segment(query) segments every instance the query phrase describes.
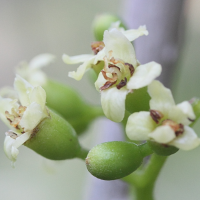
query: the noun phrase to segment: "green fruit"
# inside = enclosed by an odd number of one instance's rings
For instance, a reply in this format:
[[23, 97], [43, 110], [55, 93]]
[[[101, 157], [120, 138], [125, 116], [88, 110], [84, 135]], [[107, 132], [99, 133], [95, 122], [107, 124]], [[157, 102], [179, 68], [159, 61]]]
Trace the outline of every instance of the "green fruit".
[[149, 103], [150, 97], [147, 91], [147, 87], [142, 87], [144, 88], [137, 89], [132, 92], [134, 93], [129, 93], [126, 97], [126, 103], [125, 101], [126, 110], [130, 112], [131, 113], [142, 111], [149, 111], [150, 107], [149, 108]]
[[72, 126], [65, 120], [61, 117], [50, 110], [49, 111], [50, 116], [49, 118], [45, 118], [34, 130], [32, 134], [32, 136], [25, 144], [25, 145], [39, 154], [49, 159], [56, 160], [61, 160], [74, 158], [77, 156], [81, 149], [79, 142], [77, 138], [76, 133]]
[[129, 142], [115, 141], [113, 142], [108, 142], [100, 144], [91, 149], [87, 156], [86, 161], [87, 168], [90, 173], [96, 177], [100, 179], [107, 180], [113, 180], [122, 178], [128, 175], [134, 171], [141, 165], [143, 157], [142, 156], [139, 148], [136, 144]]
[[179, 149], [173, 146], [162, 144], [152, 141], [148, 141], [148, 144], [154, 153], [161, 156], [168, 156], [173, 154], [176, 153]]
[[[112, 23], [117, 21], [121, 21], [121, 20], [118, 16], [106, 13], [102, 14], [97, 16], [96, 17], [93, 22], [93, 26], [92, 26], [95, 38], [98, 41], [102, 41], [103, 39], [103, 37], [104, 31], [109, 29]], [[121, 22], [120, 27], [124, 27], [125, 29], [125, 27]]]

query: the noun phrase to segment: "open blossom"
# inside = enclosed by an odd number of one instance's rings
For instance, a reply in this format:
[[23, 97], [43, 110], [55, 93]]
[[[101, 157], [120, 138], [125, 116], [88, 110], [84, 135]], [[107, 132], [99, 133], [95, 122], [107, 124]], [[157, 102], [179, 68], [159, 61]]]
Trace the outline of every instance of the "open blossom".
[[[104, 61], [104, 58], [106, 54], [105, 51], [105, 42], [103, 41], [99, 41], [98, 42], [94, 42], [91, 44], [92, 52], [93, 50], [94, 54], [85, 54], [77, 56], [73, 56], [71, 57], [65, 54], [63, 56], [63, 61], [67, 64], [72, 64], [83, 63], [78, 67], [77, 71], [69, 72], [68, 76], [77, 80], [81, 80], [83, 76], [87, 69], [91, 68], [99, 63], [99, 61]], [[123, 28], [119, 28], [119, 26], [120, 22], [116, 22], [112, 24], [110, 29], [108, 30], [117, 29], [130, 41], [132, 41], [143, 35], [148, 35], [148, 31], [147, 31], [145, 26], [141, 26], [137, 29], [125, 30]]]
[[41, 86], [34, 87], [25, 80], [18, 75], [17, 75], [15, 79], [14, 86], [18, 94], [19, 99], [0, 98], [0, 118], [12, 129], [6, 133], [6, 137], [4, 143], [4, 149], [5, 153], [10, 160], [14, 163], [16, 159], [19, 152], [18, 148], [28, 140], [33, 132], [34, 128], [45, 118], [49, 116], [47, 109], [45, 105], [46, 101], [46, 94], [44, 90]]
[[126, 96], [129, 92], [133, 92], [134, 89], [138, 89], [148, 85], [157, 77], [161, 74], [161, 66], [155, 62], [151, 62], [143, 65], [140, 65], [136, 59], [134, 47], [131, 43], [123, 33], [116, 29], [112, 29], [112, 30], [104, 32], [104, 38], [105, 50], [104, 62], [105, 64], [103, 70], [99, 74], [98, 78], [95, 84], [96, 89], [101, 92], [101, 102], [104, 113], [107, 117], [113, 121], [118, 122], [122, 121], [125, 111], [125, 102]]
[[200, 144], [200, 140], [197, 136], [193, 129], [188, 126], [191, 122], [195, 120], [195, 115], [193, 111], [192, 107], [189, 102], [185, 101], [179, 104], [175, 105], [173, 97], [170, 90], [166, 88], [158, 81], [153, 81], [148, 87], [148, 92], [151, 97], [150, 104], [150, 112], [143, 112], [133, 113], [128, 119], [126, 127], [126, 132], [128, 136], [131, 140], [150, 140], [166, 145], [171, 145], [183, 150], [190, 150], [196, 147]]
[[29, 63], [25, 62], [21, 62], [16, 68], [16, 73], [26, 80], [31, 84], [34, 86], [38, 86], [38, 85], [42, 86], [46, 83], [47, 79], [46, 74], [40, 69], [43, 67], [51, 63], [55, 60], [55, 56], [54, 56], [51, 54], [40, 54], [32, 59]]

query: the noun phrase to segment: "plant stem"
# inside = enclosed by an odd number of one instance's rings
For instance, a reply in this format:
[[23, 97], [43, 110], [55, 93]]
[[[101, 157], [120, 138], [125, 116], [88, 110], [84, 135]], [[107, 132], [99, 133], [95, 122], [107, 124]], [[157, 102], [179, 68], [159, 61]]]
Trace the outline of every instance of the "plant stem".
[[89, 151], [83, 148], [82, 147], [77, 156], [77, 158], [83, 159], [81, 160], [85, 160]]
[[140, 169], [135, 172], [124, 178], [122, 179], [127, 182], [132, 186], [130, 187], [134, 187], [135, 191], [136, 199], [139, 200], [154, 200], [153, 193], [155, 183], [160, 172], [165, 162], [167, 157], [165, 156], [159, 156], [155, 154], [153, 154], [150, 159], [148, 164], [142, 170]]

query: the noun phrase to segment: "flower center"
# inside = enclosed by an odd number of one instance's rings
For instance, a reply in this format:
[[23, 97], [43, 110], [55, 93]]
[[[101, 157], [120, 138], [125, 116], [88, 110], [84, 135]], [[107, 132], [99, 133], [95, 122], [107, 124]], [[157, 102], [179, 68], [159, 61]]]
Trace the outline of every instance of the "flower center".
[[19, 124], [24, 113], [27, 107], [23, 106], [19, 106], [17, 110], [14, 108], [11, 109], [11, 114], [7, 111], [5, 111], [5, 115], [7, 119], [10, 123], [11, 126], [19, 130], [20, 130], [21, 133], [24, 133], [24, 128], [22, 128]]
[[126, 63], [122, 60], [119, 59], [115, 59], [114, 57], [112, 57], [112, 51], [108, 52], [110, 53], [110, 58], [109, 60], [105, 55], [104, 60], [105, 63], [104, 68], [101, 72], [103, 76], [107, 81], [100, 89], [100, 90], [104, 90], [109, 88], [114, 85], [117, 89], [121, 89], [122, 87], [126, 86], [127, 82], [134, 73], [135, 70], [132, 64]]
[[161, 119], [165, 117], [164, 116], [160, 111], [154, 110], [150, 110], [150, 115], [152, 118], [156, 123], [157, 124], [170, 126], [174, 131], [176, 136], [178, 137], [179, 135], [183, 134], [184, 130], [184, 125], [180, 123], [179, 124], [169, 119]]
[[105, 47], [105, 44], [101, 41], [95, 41], [97, 42], [92, 42], [91, 46], [92, 50], [93, 51], [95, 55]]

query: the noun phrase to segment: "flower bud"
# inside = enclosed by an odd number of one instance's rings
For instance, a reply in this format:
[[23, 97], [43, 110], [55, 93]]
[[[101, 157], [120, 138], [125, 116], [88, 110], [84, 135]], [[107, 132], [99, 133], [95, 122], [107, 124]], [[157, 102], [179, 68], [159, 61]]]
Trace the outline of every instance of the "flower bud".
[[134, 93], [129, 93], [126, 98], [126, 104], [125, 102], [126, 110], [129, 111], [131, 113], [142, 111], [149, 111], [149, 103], [150, 97], [147, 91], [147, 87], [142, 87], [144, 88], [137, 89], [132, 92]]
[[81, 149], [77, 138], [76, 133], [72, 126], [65, 120], [61, 117], [55, 113], [53, 111], [49, 110], [50, 117], [45, 119], [34, 129], [30, 138], [24, 145], [28, 147], [36, 152], [41, 155], [49, 159], [56, 160], [61, 160], [68, 159], [76, 157], [79, 153]]
[[143, 157], [142, 156], [138, 146], [136, 144], [129, 142], [115, 141], [113, 142], [108, 142], [100, 144], [91, 149], [87, 156], [86, 161], [86, 165], [89, 172], [94, 176], [100, 179], [107, 180], [113, 180], [122, 178], [128, 175], [134, 171], [141, 165]]
[[173, 146], [168, 145], [164, 144], [162, 144], [152, 141], [148, 140], [150, 141], [147, 141], [148, 144], [154, 153], [161, 156], [168, 156], [173, 154], [177, 152], [179, 149]]
[[[109, 28], [113, 22], [121, 21], [121, 20], [118, 16], [106, 13], [96, 16], [93, 22], [93, 30], [95, 38], [98, 41], [102, 41], [103, 39], [103, 35], [104, 31], [109, 29]], [[121, 22], [120, 27], [126, 28], [125, 27]]]
[[49, 80], [48, 80], [46, 84], [42, 87], [45, 89], [47, 96], [47, 103], [46, 105], [55, 111], [68, 121], [73, 127], [76, 131], [77, 134], [80, 134], [84, 132], [87, 128], [91, 121], [97, 116], [102, 113], [101, 109], [99, 108], [90, 106], [85, 103], [75, 90], [65, 85], [55, 81]]

